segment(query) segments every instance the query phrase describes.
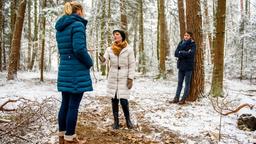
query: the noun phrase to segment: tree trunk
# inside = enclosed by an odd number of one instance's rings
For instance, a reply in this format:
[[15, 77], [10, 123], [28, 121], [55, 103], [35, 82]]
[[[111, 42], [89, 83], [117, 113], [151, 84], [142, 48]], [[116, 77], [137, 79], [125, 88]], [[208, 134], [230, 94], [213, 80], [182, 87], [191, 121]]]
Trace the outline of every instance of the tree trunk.
[[160, 41], [160, 67], [159, 76], [164, 78], [166, 77], [165, 74], [165, 68], [166, 70], [165, 66], [166, 52], [166, 47], [165, 43], [166, 39], [165, 34], [166, 33], [165, 28], [165, 17], [164, 10], [165, 12], [164, 4], [164, 0], [159, 0], [159, 17], [160, 15], [159, 19], [160, 23], [159, 22], [160, 26], [159, 24], [160, 33], [159, 37]]
[[145, 58], [144, 47], [144, 30], [143, 15], [143, 0], [139, 0], [139, 17], [140, 15], [139, 22], [140, 20], [139, 29], [139, 43], [140, 41], [139, 48], [139, 72], [142, 72], [142, 74], [145, 74], [146, 72]]
[[11, 9], [10, 24], [10, 28], [11, 28], [10, 32], [10, 36], [9, 43], [10, 45], [9, 50], [10, 48], [8, 55], [10, 54], [11, 50], [12, 38], [14, 30], [14, 28], [16, 17], [16, 10], [17, 0], [12, 0], [11, 3], [10, 9]]
[[138, 17], [136, 14], [135, 19], [133, 25], [134, 23], [133, 27], [134, 25], [134, 36], [133, 45], [134, 55], [136, 59], [137, 55], [137, 40], [138, 26]]
[[[166, 14], [165, 13], [163, 19], [164, 17], [164, 35], [165, 33], [164, 37], [165, 41], [164, 40], [165, 44], [165, 59], [169, 60], [170, 52], [170, 42], [169, 44], [170, 40], [170, 35], [168, 29], [168, 24], [167, 26], [168, 22], [167, 24]], [[167, 9], [169, 8], [164, 6], [164, 12], [166, 11], [170, 11]], [[165, 0], [165, 2], [164, 5], [166, 2]]]
[[129, 42], [128, 37], [128, 31], [127, 33], [128, 29], [127, 17], [126, 10], [126, 0], [120, 0], [120, 4], [121, 18], [121, 29], [125, 31], [126, 37], [127, 42]]
[[170, 40], [169, 36], [169, 32], [167, 28], [167, 24], [165, 21], [165, 59], [169, 59], [170, 53], [170, 49], [169, 38]]
[[188, 0], [190, 1], [186, 1], [186, 17], [187, 27], [187, 31], [191, 31], [193, 33], [196, 44], [195, 63], [192, 78], [189, 96], [187, 100], [191, 101], [195, 101], [198, 97], [204, 93], [204, 54], [203, 56], [204, 52], [202, 46], [203, 41], [202, 30], [202, 21], [201, 12], [200, 5], [201, 7], [200, 0]]
[[[100, 42], [99, 37], [99, 26], [96, 26], [95, 29], [96, 35], [95, 33], [96, 40], [95, 47], [97, 48], [95, 52], [96, 52], [96, 66], [98, 73], [100, 69], [100, 67], [98, 57], [98, 56], [101, 51], [100, 45], [99, 42]], [[102, 1], [97, 1], [95, 2], [97, 6], [97, 13], [95, 15], [99, 15], [101, 6], [100, 2]], [[96, 16], [95, 21], [95, 25], [100, 25], [100, 21], [99, 21], [97, 16]]]
[[242, 80], [244, 76], [243, 73], [244, 69], [243, 71], [244, 67], [244, 39], [243, 35], [245, 30], [245, 20], [244, 7], [243, 0], [240, 0], [241, 12], [241, 21], [239, 30], [240, 36], [240, 47], [241, 53], [241, 57], [240, 61], [241, 59], [240, 68], [240, 80]]
[[[45, 31], [46, 21], [45, 12], [43, 13], [42, 22], [43, 29], [42, 38], [42, 44], [41, 55], [40, 70], [40, 81], [44, 81], [43, 73], [44, 69], [44, 58], [45, 44]], [[46, 0], [44, 0], [42, 9], [44, 10], [46, 7]]]
[[31, 2], [32, 4], [31, 0], [28, 0], [28, 46], [27, 61], [27, 67], [29, 70], [29, 66], [31, 61], [31, 55], [32, 41], [31, 24], [31, 15], [30, 10], [31, 12], [31, 4], [32, 6]]
[[250, 18], [250, 13], [251, 15], [250, 8], [250, 0], [246, 0], [246, 14], [248, 17], [249, 20]]
[[2, 71], [2, 53], [3, 49], [2, 51], [3, 47], [3, 25], [4, 27], [3, 23], [4, 19], [3, 21], [3, 9], [4, 1], [2, 0], [0, 2], [0, 71]]
[[224, 49], [225, 31], [225, 25], [226, 7], [226, 0], [218, 0], [216, 18], [216, 38], [214, 50], [214, 56], [213, 76], [212, 81], [211, 94], [214, 96], [222, 96], [223, 94], [223, 75], [224, 57]]
[[1, 44], [2, 50], [2, 70], [6, 70], [7, 65], [6, 58], [6, 42], [5, 37], [7, 37], [6, 26], [5, 27], [6, 23], [5, 22], [8, 16], [5, 16], [4, 13], [5, 3], [7, 3], [3, 0], [0, 1], [4, 4], [2, 6], [2, 10], [3, 10], [1, 14], [3, 15], [1, 15], [2, 17], [2, 46]]
[[180, 31], [180, 38], [182, 41], [186, 28], [185, 18], [184, 9], [184, 1], [182, 0], [178, 0], [178, 7], [179, 17]]
[[24, 18], [26, 7], [26, 0], [22, 0], [19, 5], [18, 15], [17, 16], [13, 36], [11, 52], [10, 57], [8, 70], [8, 74], [7, 79], [9, 80], [13, 80], [17, 75], [17, 68], [18, 56], [20, 51], [21, 41], [22, 31]]
[[160, 9], [160, 3], [159, 5], [160, 1], [158, 0], [157, 0], [158, 14], [157, 29], [157, 49], [156, 47], [157, 59], [160, 66], [160, 60], [159, 62], [160, 56], [160, 38], [159, 40], [160, 36], [160, 11], [159, 13]]
[[112, 42], [112, 37], [111, 26], [113, 22], [111, 18], [111, 0], [108, 0], [108, 46], [110, 46]]
[[[111, 46], [112, 42], [112, 36], [111, 27], [113, 24], [113, 22], [111, 16], [111, 0], [108, 0], [108, 27], [107, 34], [108, 32], [107, 37], [108, 42], [107, 46]], [[106, 70], [107, 74], [106, 72], [107, 76], [109, 72], [109, 63], [107, 63], [106, 66]]]
[[127, 22], [126, 7], [126, 0], [120, 0], [120, 6], [121, 20], [121, 24], [120, 25], [122, 30], [127, 31], [128, 25], [127, 27]]
[[37, 52], [38, 52], [38, 17], [37, 4], [37, 0], [34, 0], [34, 32], [33, 45], [33, 49], [31, 61], [29, 66], [29, 70], [32, 70], [34, 65], [35, 60]]
[[213, 58], [212, 49], [213, 42], [212, 38], [212, 34], [210, 30], [211, 30], [210, 23], [210, 21], [208, 9], [208, 1], [206, 0], [204, 0], [203, 4], [204, 6], [204, 15], [205, 19], [204, 22], [204, 26], [206, 30], [205, 29], [205, 34], [204, 38], [205, 42], [205, 48], [207, 48], [206, 45], [209, 44], [209, 48], [207, 49], [209, 57], [207, 57], [208, 61], [208, 63], [212, 63]]
[[[102, 5], [100, 6], [102, 6], [101, 10], [102, 8], [101, 17], [101, 39], [100, 43], [101, 53], [104, 53], [105, 49], [105, 44], [104, 46], [105, 42], [105, 34], [106, 36], [105, 29], [105, 21], [106, 23], [105, 18], [106, 16], [105, 15], [106, 9], [105, 11], [106, 7], [106, 0], [102, 0]], [[106, 75], [106, 65], [101, 65], [101, 73], [102, 75]]]
[[[3, 61], [2, 65], [2, 69], [5, 70], [6, 70], [7, 65], [6, 58], [6, 42], [5, 37], [7, 37], [7, 34], [5, 26], [6, 27], [5, 25], [7, 24], [5, 22], [7, 18], [7, 16], [5, 17], [4, 13], [3, 13], [2, 14], [2, 19], [3, 19], [2, 23], [3, 21], [2, 26], [3, 29], [2, 34], [3, 32], [2, 39], [2, 61], [3, 59], [2, 63]], [[2, 5], [3, 9], [3, 12], [4, 12], [5, 2], [3, 2], [3, 7]], [[3, 1], [5, 0], [1, 0]]]
[[95, 61], [94, 65], [93, 70], [96, 69], [98, 72], [99, 70], [99, 62], [98, 57], [99, 53], [98, 48], [99, 50], [98, 43], [98, 25], [97, 27], [98, 23], [97, 16], [99, 13], [100, 6], [99, 2], [101, 1], [92, 1], [92, 7], [97, 9], [94, 11], [93, 11], [92, 15], [94, 15], [93, 19], [93, 23], [90, 29], [89, 34], [90, 35], [89, 40], [90, 48], [93, 48], [95, 53]]

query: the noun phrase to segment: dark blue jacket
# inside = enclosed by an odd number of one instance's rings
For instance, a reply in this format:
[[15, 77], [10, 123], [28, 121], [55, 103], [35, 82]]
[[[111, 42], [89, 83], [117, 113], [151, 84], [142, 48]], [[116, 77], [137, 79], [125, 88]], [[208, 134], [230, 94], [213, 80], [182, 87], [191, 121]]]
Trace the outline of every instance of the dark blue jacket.
[[175, 52], [175, 57], [179, 58], [178, 59], [177, 63], [177, 67], [179, 70], [186, 71], [192, 71], [194, 66], [194, 60], [195, 56], [196, 46], [195, 42], [192, 40], [188, 40], [186, 41], [182, 40], [178, 45], [178, 46]]
[[93, 64], [92, 60], [87, 51], [86, 44], [86, 35], [85, 33], [87, 21], [75, 13], [70, 15], [65, 15], [60, 18], [56, 23], [55, 27], [57, 31], [56, 36], [58, 46], [58, 50], [60, 55], [60, 62], [58, 72], [58, 78], [57, 83], [58, 91], [74, 93], [81, 93], [87, 91], [93, 91], [92, 83], [90, 75], [90, 69]]

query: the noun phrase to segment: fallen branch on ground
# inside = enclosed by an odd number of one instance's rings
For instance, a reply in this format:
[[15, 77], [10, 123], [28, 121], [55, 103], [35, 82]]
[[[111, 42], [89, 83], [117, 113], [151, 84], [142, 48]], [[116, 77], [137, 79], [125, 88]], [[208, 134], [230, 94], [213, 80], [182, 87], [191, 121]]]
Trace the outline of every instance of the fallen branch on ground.
[[236, 113], [237, 112], [243, 108], [248, 106], [250, 109], [254, 109], [252, 108], [256, 107], [256, 105], [251, 105], [247, 103], [243, 104], [238, 107], [234, 110], [224, 113], [219, 113], [225, 116], [229, 115], [230, 114]]
[[12, 122], [10, 120], [2, 119], [0, 119], [0, 123], [7, 123]]
[[[230, 115], [231, 114], [236, 113], [241, 110], [241, 109], [245, 107], [250, 107], [248, 108], [253, 109], [255, 107], [256, 109], [256, 105], [254, 104], [250, 104], [246, 103], [239, 106], [235, 109], [228, 108], [228, 104], [232, 103], [230, 102], [224, 102], [224, 100], [228, 97], [226, 96], [224, 97], [221, 103], [221, 105], [219, 104], [218, 97], [215, 104], [213, 98], [209, 97], [209, 94], [208, 97], [210, 100], [212, 104], [214, 110], [220, 114], [224, 116]], [[225, 105], [225, 109], [224, 107]]]
[[24, 98], [20, 98], [16, 100], [14, 100], [10, 99], [2, 104], [1, 106], [0, 104], [0, 111], [6, 111], [11, 112], [9, 111], [14, 111], [17, 109], [7, 109], [3, 107], [5, 106], [9, 103], [13, 103], [17, 102], [21, 100], [25, 100], [29, 101], [29, 100]]
[[15, 110], [13, 112], [9, 112], [5, 114], [6, 118], [4, 117], [0, 119], [0, 137], [5, 138], [1, 140], [0, 139], [0, 143], [3, 141], [8, 143], [32, 143], [33, 140], [37, 140], [36, 136], [37, 137], [42, 137], [40, 136], [48, 137], [50, 133], [41, 133], [41, 132], [46, 124], [47, 123], [53, 119], [55, 119], [55, 109], [53, 109], [54, 105], [57, 102], [55, 98], [49, 97], [51, 98], [46, 98], [41, 101], [36, 101], [28, 100], [24, 98], [20, 98], [16, 100], [8, 100], [2, 104], [1, 105], [1, 109], [6, 109], [5, 106], [10, 103], [16, 102]]

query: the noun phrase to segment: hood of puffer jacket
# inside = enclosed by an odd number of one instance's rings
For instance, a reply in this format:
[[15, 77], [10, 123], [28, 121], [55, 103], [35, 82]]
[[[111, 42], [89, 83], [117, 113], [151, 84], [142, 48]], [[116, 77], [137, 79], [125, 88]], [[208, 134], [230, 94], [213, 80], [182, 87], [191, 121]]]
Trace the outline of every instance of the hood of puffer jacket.
[[60, 18], [56, 23], [55, 28], [57, 31], [62, 31], [67, 27], [73, 23], [77, 21], [79, 21], [83, 23], [86, 28], [87, 22], [88, 21], [78, 15], [74, 13], [74, 14], [69, 15], [65, 15]]

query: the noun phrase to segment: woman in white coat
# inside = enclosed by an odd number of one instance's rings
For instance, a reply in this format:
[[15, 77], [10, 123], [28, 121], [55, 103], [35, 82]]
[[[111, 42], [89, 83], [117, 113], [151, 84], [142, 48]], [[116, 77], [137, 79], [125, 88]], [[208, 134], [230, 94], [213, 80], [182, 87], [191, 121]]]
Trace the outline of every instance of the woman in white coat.
[[135, 71], [135, 59], [134, 55], [133, 48], [129, 46], [126, 40], [126, 36], [124, 31], [120, 30], [114, 30], [113, 32], [114, 42], [111, 47], [107, 48], [104, 54], [100, 54], [99, 58], [102, 63], [105, 64], [109, 62], [110, 62], [110, 69], [108, 77], [107, 91], [107, 95], [112, 97], [112, 109], [114, 118], [114, 122], [113, 129], [118, 129], [119, 127], [118, 109], [119, 99], [125, 116], [126, 122], [128, 128], [132, 128], [133, 126], [130, 119], [129, 109], [129, 105], [128, 101], [130, 93], [130, 89], [132, 88]]

